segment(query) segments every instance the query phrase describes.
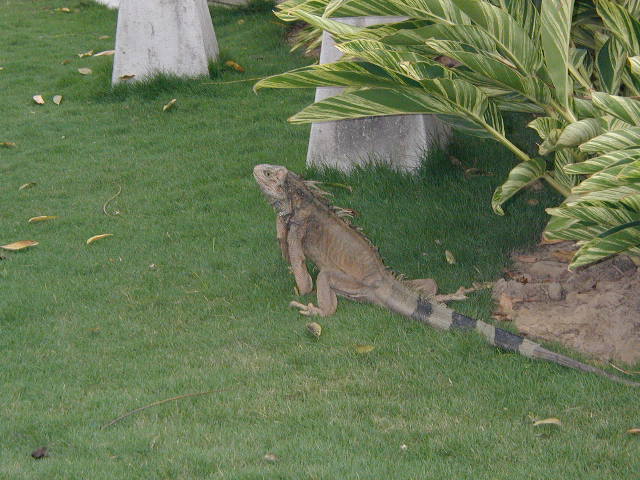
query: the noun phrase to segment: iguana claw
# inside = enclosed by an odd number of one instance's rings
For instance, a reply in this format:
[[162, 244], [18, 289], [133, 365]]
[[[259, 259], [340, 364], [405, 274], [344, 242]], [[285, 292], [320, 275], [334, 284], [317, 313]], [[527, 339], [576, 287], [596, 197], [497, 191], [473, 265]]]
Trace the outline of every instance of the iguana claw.
[[322, 315], [321, 309], [310, 303], [306, 305], [295, 301], [291, 301], [289, 305], [290, 307], [299, 308], [299, 314], [307, 316]]

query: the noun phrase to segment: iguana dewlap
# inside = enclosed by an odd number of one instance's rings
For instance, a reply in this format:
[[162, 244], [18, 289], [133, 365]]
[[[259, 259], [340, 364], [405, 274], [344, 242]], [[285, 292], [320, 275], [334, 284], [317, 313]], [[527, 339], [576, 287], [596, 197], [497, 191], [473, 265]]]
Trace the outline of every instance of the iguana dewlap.
[[366, 238], [342, 219], [324, 198], [324, 193], [316, 187], [314, 182], [308, 182], [282, 166], [264, 164], [255, 166], [253, 173], [259, 187], [278, 214], [276, 226], [277, 236], [284, 259], [289, 263], [300, 295], [309, 294], [313, 288], [313, 283], [304, 260], [312, 261], [319, 270], [316, 281], [317, 305], [291, 302], [302, 314], [327, 316], [336, 312], [337, 296], [376, 304], [439, 329], [475, 330], [484, 336], [490, 344], [506, 350], [514, 351], [531, 358], [543, 359], [572, 368], [598, 374], [627, 385], [640, 386], [640, 383], [633, 382], [551, 351], [523, 337], [481, 321], [460, 314], [442, 305], [430, 302], [398, 279], [385, 267], [377, 251]]

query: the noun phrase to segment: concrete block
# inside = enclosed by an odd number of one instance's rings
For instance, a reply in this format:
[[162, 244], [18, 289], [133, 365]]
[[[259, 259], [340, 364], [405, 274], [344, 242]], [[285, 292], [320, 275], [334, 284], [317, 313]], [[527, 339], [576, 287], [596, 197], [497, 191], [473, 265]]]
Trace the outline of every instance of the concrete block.
[[124, 81], [137, 81], [159, 72], [188, 77], [208, 75], [208, 62], [218, 58], [218, 46], [206, 0], [120, 0], [117, 28], [112, 84]]
[[113, 9], [117, 9], [119, 5], [120, 1], [121, 0], [94, 0], [95, 2], [106, 6]]
[[[317, 123], [312, 124], [307, 157], [307, 165], [319, 167], [330, 167], [345, 171], [351, 170], [354, 166], [372, 162], [380, 162], [387, 163], [397, 169], [411, 171], [419, 167], [424, 153], [434, 147], [444, 147], [448, 143], [451, 132], [450, 127], [432, 115], [396, 115]], [[408, 17], [372, 16], [370, 17], [345, 17], [333, 19], [355, 26], [366, 26], [399, 22]], [[331, 63], [339, 60], [342, 54], [335, 46], [334, 39], [324, 31], [321, 45], [320, 63]], [[316, 91], [315, 101], [317, 102], [341, 93], [344, 88], [336, 87], [318, 87]]]

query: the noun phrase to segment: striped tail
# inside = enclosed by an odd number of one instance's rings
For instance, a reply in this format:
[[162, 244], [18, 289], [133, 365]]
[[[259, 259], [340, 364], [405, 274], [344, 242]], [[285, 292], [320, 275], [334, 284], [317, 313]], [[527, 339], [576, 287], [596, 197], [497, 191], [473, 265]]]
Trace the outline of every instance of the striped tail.
[[[471, 318], [456, 312], [442, 305], [434, 304], [419, 296], [415, 300], [415, 310], [408, 316], [413, 319], [436, 328], [446, 330], [454, 329], [465, 330], [475, 330], [485, 337], [490, 344], [505, 350], [517, 352], [527, 357], [545, 360], [571, 368], [600, 375], [616, 382], [635, 387], [640, 387], [640, 383], [625, 379], [607, 372], [601, 369], [582, 363], [571, 358], [548, 350], [540, 345], [521, 336], [476, 319]], [[396, 305], [388, 305], [392, 310], [399, 311]]]

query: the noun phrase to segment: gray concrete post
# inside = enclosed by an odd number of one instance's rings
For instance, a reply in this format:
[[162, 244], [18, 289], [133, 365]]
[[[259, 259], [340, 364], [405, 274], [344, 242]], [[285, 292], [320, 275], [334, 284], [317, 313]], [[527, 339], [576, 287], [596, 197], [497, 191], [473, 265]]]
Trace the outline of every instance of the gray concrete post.
[[120, 0], [117, 27], [112, 85], [124, 81], [136, 81], [161, 72], [180, 76], [191, 77], [208, 74], [208, 62], [218, 58], [218, 46], [206, 0]]
[[[432, 115], [394, 115], [316, 123], [312, 124], [307, 155], [307, 166], [330, 167], [349, 172], [355, 165], [360, 165], [370, 162], [380, 162], [387, 163], [400, 170], [414, 170], [419, 167], [424, 152], [434, 147], [445, 146], [450, 139], [450, 127]], [[345, 17], [333, 19], [355, 26], [366, 26], [403, 21], [408, 17], [371, 16], [369, 17]], [[343, 54], [335, 46], [333, 38], [325, 30], [323, 34], [320, 58], [320, 64], [337, 62]], [[341, 93], [344, 88], [338, 87], [318, 87], [316, 91], [315, 101], [317, 102]]]

